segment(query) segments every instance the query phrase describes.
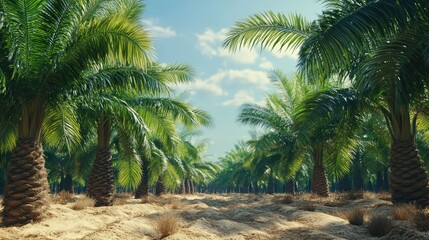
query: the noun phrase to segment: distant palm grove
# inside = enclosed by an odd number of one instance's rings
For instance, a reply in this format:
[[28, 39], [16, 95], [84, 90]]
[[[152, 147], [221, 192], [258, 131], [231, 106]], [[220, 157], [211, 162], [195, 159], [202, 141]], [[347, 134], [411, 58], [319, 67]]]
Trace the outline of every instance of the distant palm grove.
[[144, 6], [142, 0], [2, 0], [0, 5], [0, 193], [3, 197], [2, 226], [18, 226], [42, 219], [49, 204], [49, 194], [62, 191], [83, 193], [94, 199], [96, 206], [111, 206], [115, 192], [133, 192], [136, 198], [147, 197], [149, 193], [160, 195], [166, 192], [181, 194], [206, 193], [282, 193], [310, 192], [327, 197], [331, 191], [390, 191], [392, 203], [414, 203], [421, 208], [429, 205], [428, 169], [429, 165], [429, 6], [428, 0], [322, 0], [325, 10], [312, 22], [300, 15], [269, 12], [258, 13], [236, 23], [228, 31], [223, 47], [233, 52], [242, 48], [262, 48], [267, 50], [298, 51], [299, 55], [296, 72], [288, 76], [280, 70], [272, 70], [271, 77], [275, 91], [266, 95], [264, 105], [244, 104], [238, 114], [238, 121], [259, 130], [250, 133], [252, 139], [239, 142], [217, 162], [207, 161], [205, 151], [208, 143], [198, 133], [200, 129], [214, 124], [208, 112], [197, 108], [174, 92], [176, 85], [192, 81], [196, 72], [185, 64], [164, 65], [157, 62], [149, 33], [141, 22]]

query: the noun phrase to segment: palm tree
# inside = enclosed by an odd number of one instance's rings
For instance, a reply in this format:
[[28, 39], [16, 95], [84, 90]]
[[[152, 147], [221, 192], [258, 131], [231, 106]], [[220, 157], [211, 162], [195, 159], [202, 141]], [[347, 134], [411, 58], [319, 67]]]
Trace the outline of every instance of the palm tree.
[[12, 126], [6, 122], [2, 122], [2, 127], [6, 144], [2, 148], [14, 149], [8, 171], [8, 177], [3, 204], [3, 224], [8, 226], [24, 224], [41, 219], [47, 205], [47, 176], [44, 164], [43, 149], [41, 145], [45, 130], [44, 122], [49, 114], [61, 109], [62, 103], [68, 100], [64, 95], [72, 89], [84, 93], [96, 88], [106, 87], [110, 84], [95, 78], [92, 84], [79, 82], [80, 74], [96, 62], [110, 58], [114, 58], [121, 63], [144, 68], [149, 56], [150, 42], [148, 36], [141, 26], [139, 20], [143, 7], [139, 1], [100, 1], [44, 0], [7, 0], [0, 3], [1, 21], [1, 82], [3, 87], [0, 98], [5, 105], [3, 113], [9, 113], [6, 118], [18, 124]]
[[146, 139], [150, 144], [137, 146], [136, 148], [141, 158], [142, 178], [136, 193], [135, 197], [139, 198], [147, 196], [150, 182], [159, 182], [158, 186], [162, 187], [164, 181], [167, 181], [167, 185], [172, 188], [176, 187], [184, 171], [181, 157], [186, 148], [186, 144], [185, 139], [182, 139], [177, 131], [177, 124], [181, 124], [186, 128], [191, 129], [201, 126], [210, 126], [213, 124], [211, 116], [206, 112], [195, 107], [181, 99], [161, 98], [142, 98], [137, 101], [138, 108], [137, 110], [143, 117], [148, 119], [147, 123], [150, 129], [154, 129], [153, 133], [149, 133]]
[[360, 106], [372, 106], [360, 108], [380, 111], [384, 116], [392, 140], [390, 161], [392, 196], [393, 202], [416, 202], [423, 207], [429, 204], [429, 196], [428, 177], [418, 154], [415, 143], [417, 114], [425, 111], [425, 105], [418, 104], [426, 99], [426, 88], [429, 79], [426, 54], [429, 25], [427, 1], [416, 0], [412, 1], [392, 1], [388, 0], [372, 1], [345, 1], [325, 0], [328, 9], [311, 24], [304, 24], [292, 17], [288, 18], [280, 14], [269, 13], [255, 16], [246, 21], [237, 24], [224, 43], [234, 50], [244, 44], [254, 46], [259, 43], [264, 47], [275, 47], [300, 49], [300, 53], [298, 65], [301, 71], [305, 73], [309, 79], [325, 79], [336, 75], [341, 80], [350, 79], [358, 97], [367, 103]]
[[[305, 151], [312, 155], [313, 163], [312, 192], [325, 196], [329, 193], [328, 183], [325, 171], [326, 166], [332, 176], [339, 177], [348, 171], [350, 163], [349, 151], [351, 146], [346, 144], [341, 145], [337, 135], [338, 129], [338, 116], [328, 121], [319, 121], [310, 127], [307, 126], [307, 120], [301, 116], [301, 104], [316, 91], [316, 87], [321, 88], [324, 86], [306, 86], [299, 75], [295, 75], [290, 79], [280, 72], [276, 72], [271, 76], [276, 83], [278, 92], [267, 96], [267, 106], [264, 107], [252, 104], [244, 105], [239, 117], [240, 122], [261, 126], [267, 129], [268, 132], [252, 143], [256, 154], [252, 164], [260, 169], [264, 165], [264, 161], [271, 162], [271, 171], [277, 160], [284, 175], [284, 180], [292, 179], [302, 162]], [[335, 149], [340, 150], [338, 154], [330, 154], [328, 149]], [[323, 84], [329, 88], [329, 84]], [[266, 162], [265, 166], [269, 166]]]

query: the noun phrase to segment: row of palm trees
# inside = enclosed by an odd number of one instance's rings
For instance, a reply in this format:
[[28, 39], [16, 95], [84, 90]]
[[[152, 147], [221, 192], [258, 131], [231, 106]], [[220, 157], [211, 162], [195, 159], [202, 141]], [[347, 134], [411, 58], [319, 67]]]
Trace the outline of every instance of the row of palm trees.
[[[49, 182], [61, 179], [63, 189], [72, 190], [73, 181], [85, 184], [89, 196], [95, 199], [97, 206], [108, 206], [112, 204], [116, 181], [126, 189], [135, 189], [140, 185], [143, 193], [151, 180], [175, 188], [181, 183], [193, 184], [196, 179], [202, 180], [216, 166], [203, 163], [204, 146], [195, 144], [187, 133], [200, 126], [211, 126], [212, 120], [208, 113], [194, 107], [182, 99], [170, 97], [175, 84], [187, 82], [193, 79], [194, 73], [187, 65], [161, 65], [155, 61], [149, 35], [140, 21], [144, 6], [140, 0], [6, 0], [0, 2], [0, 59], [0, 106], [2, 113], [0, 117], [0, 151], [2, 155], [2, 170], [7, 169], [3, 200], [2, 223], [6, 226], [24, 224], [41, 219], [48, 205]], [[183, 135], [178, 131], [179, 125], [183, 130]], [[48, 162], [45, 169], [45, 155]]]
[[[428, 176], [416, 147], [416, 137], [424, 134], [427, 124], [429, 69], [428, 55], [429, 23], [428, 1], [419, 0], [403, 1], [386, 0], [342, 1], [324, 0], [325, 10], [312, 22], [297, 14], [287, 15], [279, 13], [267, 12], [251, 16], [247, 19], [236, 23], [229, 31], [223, 45], [230, 50], [235, 51], [243, 47], [259, 47], [271, 50], [277, 49], [299, 51], [297, 82], [289, 81], [290, 85], [301, 85], [295, 94], [290, 92], [291, 86], [285, 86], [283, 92], [276, 96], [268, 96], [266, 106], [247, 105], [243, 107], [239, 120], [244, 123], [264, 127], [268, 131], [251, 143], [254, 161], [264, 161], [266, 168], [273, 172], [289, 164], [281, 174], [288, 175], [298, 169], [302, 153], [311, 155], [313, 160], [312, 187], [313, 192], [323, 195], [328, 195], [325, 167], [333, 178], [339, 177], [348, 171], [354, 157], [363, 150], [361, 142], [367, 142], [370, 132], [358, 135], [365, 123], [384, 120], [387, 134], [391, 141], [389, 166], [390, 172], [390, 186], [393, 202], [415, 202], [421, 206], [429, 205]], [[277, 161], [271, 166], [273, 156]], [[381, 136], [374, 136], [374, 141]]]

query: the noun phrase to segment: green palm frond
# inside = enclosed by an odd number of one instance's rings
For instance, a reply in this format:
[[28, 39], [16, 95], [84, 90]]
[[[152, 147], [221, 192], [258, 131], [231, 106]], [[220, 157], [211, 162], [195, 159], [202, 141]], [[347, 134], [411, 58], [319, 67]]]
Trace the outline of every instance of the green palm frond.
[[259, 126], [271, 129], [288, 129], [291, 123], [289, 119], [279, 115], [274, 111], [272, 109], [255, 104], [244, 104], [241, 108], [238, 120], [243, 123], [252, 125]]
[[299, 68], [307, 74], [307, 76], [314, 80], [322, 78], [325, 79], [336, 74], [340, 73], [341, 77], [345, 77], [349, 74], [348, 70], [354, 65], [356, 60], [368, 53], [368, 50], [381, 43], [393, 35], [398, 32], [399, 27], [404, 26], [409, 19], [417, 20], [415, 14], [418, 1], [393, 1], [389, 0], [371, 1], [329, 1], [324, 1], [328, 8], [319, 19], [317, 23], [319, 29], [305, 40], [300, 51], [298, 64]]
[[223, 47], [225, 47], [232, 51], [235, 51], [246, 46], [252, 48], [260, 45], [261, 48], [272, 50], [277, 48], [282, 51], [291, 50], [298, 50], [304, 41], [312, 31], [311, 28], [311, 24], [304, 19], [305, 18], [298, 14], [291, 14], [287, 16], [280, 13], [276, 13], [269, 11], [264, 13], [256, 14], [243, 21], [237, 22], [234, 27], [229, 30], [226, 38], [223, 43]]
[[66, 150], [70, 153], [72, 149], [79, 145], [81, 138], [80, 127], [76, 113], [76, 110], [74, 106], [70, 104], [64, 104], [60, 106], [56, 105], [47, 108], [45, 114], [46, 116], [43, 123], [43, 127], [45, 130], [43, 133], [43, 137], [45, 141], [48, 145], [57, 149]]

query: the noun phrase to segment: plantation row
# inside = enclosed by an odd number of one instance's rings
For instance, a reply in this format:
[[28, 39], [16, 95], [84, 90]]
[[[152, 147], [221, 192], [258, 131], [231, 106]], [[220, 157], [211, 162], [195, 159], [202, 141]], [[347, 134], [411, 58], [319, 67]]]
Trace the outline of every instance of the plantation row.
[[327, 197], [330, 191], [390, 190], [393, 203], [414, 203], [421, 207], [429, 206], [429, 188], [425, 162], [428, 151], [429, 15], [429, 3], [424, 0], [397, 1], [389, 0], [346, 1], [324, 0], [325, 10], [312, 22], [299, 15], [268, 12], [257, 14], [235, 24], [228, 32], [222, 46], [233, 52], [243, 47], [259, 47], [270, 50], [299, 51], [297, 72], [288, 76], [278, 70], [270, 74], [277, 91], [267, 94], [264, 105], [246, 104], [241, 107], [238, 118], [241, 123], [260, 128], [250, 139], [239, 143], [218, 162], [205, 162], [206, 142], [197, 140], [196, 129], [214, 124], [208, 113], [175, 96], [174, 85], [188, 82], [194, 78], [194, 71], [187, 65], [161, 65], [154, 58], [149, 35], [140, 21], [144, 6], [140, 0], [37, 0], [17, 1], [7, 0], [0, 3], [1, 21], [0, 50], [0, 154], [0, 191], [4, 193], [2, 223], [6, 226], [24, 224], [41, 219], [47, 206], [48, 192], [71, 191], [85, 192], [94, 199], [96, 206], [111, 206], [115, 191], [134, 191], [137, 198], [147, 196], [151, 187], [158, 196], [167, 190], [179, 193], [207, 192], [214, 193], [241, 192], [285, 192], [308, 191]]

